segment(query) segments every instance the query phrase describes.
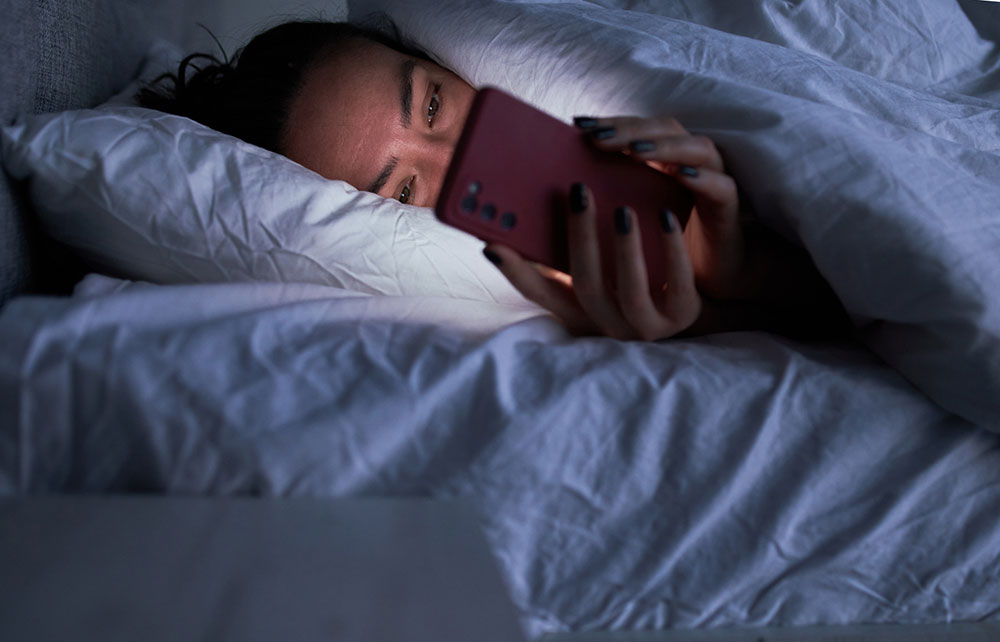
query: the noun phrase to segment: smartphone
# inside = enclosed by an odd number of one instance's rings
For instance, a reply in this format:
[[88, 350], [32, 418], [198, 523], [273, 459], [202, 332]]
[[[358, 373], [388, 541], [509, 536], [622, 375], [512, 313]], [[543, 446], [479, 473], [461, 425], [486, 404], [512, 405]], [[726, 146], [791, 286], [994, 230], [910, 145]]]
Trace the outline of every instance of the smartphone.
[[671, 177], [621, 153], [602, 151], [593, 146], [586, 134], [496, 88], [483, 88], [477, 93], [448, 169], [435, 209], [438, 219], [484, 240], [508, 246], [527, 259], [569, 273], [565, 220], [568, 212], [568, 195], [571, 184], [579, 181], [589, 186], [595, 201], [602, 270], [614, 284], [614, 209], [627, 204], [637, 213], [651, 291], [659, 291], [666, 279], [666, 266], [658, 214], [664, 208], [671, 208], [683, 228], [693, 207], [693, 195]]

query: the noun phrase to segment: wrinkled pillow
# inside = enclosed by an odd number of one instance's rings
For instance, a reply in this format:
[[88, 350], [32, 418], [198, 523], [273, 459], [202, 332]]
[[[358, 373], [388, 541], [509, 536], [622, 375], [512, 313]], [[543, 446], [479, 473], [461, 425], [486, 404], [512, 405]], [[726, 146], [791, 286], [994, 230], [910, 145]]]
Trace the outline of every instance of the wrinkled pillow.
[[4, 168], [14, 177], [26, 181], [32, 201], [48, 234], [77, 251], [97, 268], [112, 275], [164, 284], [230, 281], [271, 281], [317, 283], [373, 294], [445, 296], [518, 305], [530, 305], [481, 254], [482, 241], [439, 222], [430, 209], [407, 206], [322, 177], [285, 158], [217, 132], [188, 119], [119, 103], [121, 99], [99, 109], [26, 116], [1, 132]]

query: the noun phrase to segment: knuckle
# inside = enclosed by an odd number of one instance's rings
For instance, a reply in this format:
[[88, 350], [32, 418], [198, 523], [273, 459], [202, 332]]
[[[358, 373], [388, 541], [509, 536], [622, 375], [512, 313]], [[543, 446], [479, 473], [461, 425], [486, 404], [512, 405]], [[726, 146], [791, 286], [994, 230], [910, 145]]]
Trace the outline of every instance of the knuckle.
[[585, 300], [593, 300], [603, 298], [604, 293], [603, 289], [600, 285], [591, 279], [585, 278], [574, 278], [574, 291], [578, 299]]
[[508, 279], [525, 298], [544, 307], [549, 307], [552, 300], [552, 292], [545, 282], [540, 279], [527, 274], [512, 274], [508, 275]]
[[653, 341], [663, 337], [665, 333], [662, 327], [659, 319], [653, 318], [647, 316], [639, 319], [630, 319], [629, 321], [633, 328], [636, 336], [639, 340], [646, 341]]
[[697, 294], [694, 294], [685, 306], [685, 313], [683, 316], [684, 327], [688, 327], [696, 322], [701, 313], [702, 306], [700, 298]]
[[646, 299], [644, 293], [631, 289], [623, 292], [620, 296], [620, 301], [624, 312], [630, 316], [634, 316], [647, 308]]
[[655, 341], [665, 337], [668, 333], [662, 328], [650, 326], [646, 326], [639, 329], [640, 338], [644, 341]]
[[704, 152], [711, 155], [717, 155], [717, 149], [713, 140], [707, 136], [701, 135], [692, 136], [692, 141]]
[[727, 175], [721, 175], [716, 183], [714, 191], [715, 193], [715, 199], [718, 203], [723, 204], [730, 203], [736, 201], [738, 197], [738, 192], [735, 181]]
[[629, 307], [623, 304], [622, 315], [631, 328], [635, 336], [642, 341], [651, 341], [662, 337], [663, 332], [657, 319], [649, 313], [645, 306], [641, 307]]
[[624, 121], [616, 125], [616, 135], [613, 140], [617, 141], [617, 145], [622, 145], [624, 141], [632, 140], [641, 137], [642, 133], [642, 128], [641, 124], [629, 121]]
[[515, 285], [527, 299], [535, 303], [544, 307], [548, 307], [549, 301], [548, 293], [544, 289], [539, 287], [535, 284], [530, 285], [526, 284], [522, 285], [516, 284]]
[[605, 335], [614, 339], [621, 341], [631, 341], [635, 339], [634, 333], [628, 330], [616, 328], [614, 329], [609, 329], [605, 331]]
[[660, 122], [665, 127], [672, 130], [682, 130], [683, 128], [680, 123], [675, 117], [667, 116], [662, 118]]
[[738, 199], [738, 189], [734, 179], [727, 175], [724, 178], [722, 185], [722, 190], [728, 201], [733, 201]]

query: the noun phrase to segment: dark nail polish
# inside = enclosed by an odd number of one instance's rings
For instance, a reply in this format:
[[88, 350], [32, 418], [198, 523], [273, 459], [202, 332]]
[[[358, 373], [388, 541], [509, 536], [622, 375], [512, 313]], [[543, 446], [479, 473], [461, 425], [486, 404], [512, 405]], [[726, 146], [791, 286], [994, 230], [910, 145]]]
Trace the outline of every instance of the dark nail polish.
[[673, 216], [670, 209], [663, 209], [660, 213], [660, 221], [661, 227], [665, 233], [672, 233], [675, 228], [673, 222]]
[[589, 132], [596, 139], [600, 140], [604, 140], [612, 138], [616, 135], [616, 129], [613, 127], [600, 127]]
[[592, 117], [582, 116], [576, 116], [573, 120], [575, 126], [582, 129], [592, 129], [597, 127], [597, 119]]
[[691, 166], [681, 165], [679, 168], [679, 173], [689, 177], [697, 177], [699, 173], [697, 169]]
[[631, 226], [629, 212], [627, 207], [618, 207], [614, 213], [616, 230], [618, 234], [623, 236], [628, 234]]
[[484, 256], [495, 265], [499, 267], [502, 265], [502, 261], [499, 255], [492, 251], [487, 248], [484, 248], [483, 251]]
[[583, 212], [587, 206], [587, 200], [585, 187], [583, 183], [577, 182], [571, 185], [569, 196], [569, 204], [571, 212], [578, 214]]
[[629, 147], [632, 152], [649, 152], [655, 150], [656, 146], [655, 142], [650, 140], [637, 140], [630, 142]]

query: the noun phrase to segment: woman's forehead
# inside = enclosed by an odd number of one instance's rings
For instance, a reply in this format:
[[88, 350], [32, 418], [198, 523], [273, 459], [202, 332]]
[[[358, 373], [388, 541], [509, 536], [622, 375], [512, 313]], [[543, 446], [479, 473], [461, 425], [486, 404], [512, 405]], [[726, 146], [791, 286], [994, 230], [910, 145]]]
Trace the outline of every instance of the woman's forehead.
[[285, 153], [295, 161], [327, 177], [345, 180], [355, 185], [365, 176], [378, 171], [375, 153], [393, 139], [394, 123], [398, 123], [399, 81], [400, 70], [408, 57], [386, 46], [363, 39], [356, 39], [357, 43], [336, 49], [309, 70], [302, 87], [290, 106], [285, 135]]

